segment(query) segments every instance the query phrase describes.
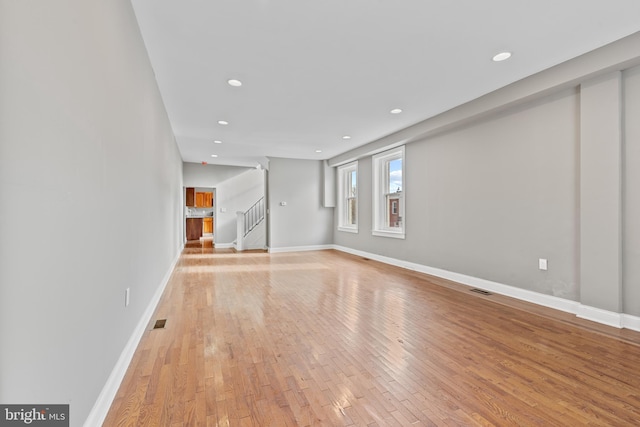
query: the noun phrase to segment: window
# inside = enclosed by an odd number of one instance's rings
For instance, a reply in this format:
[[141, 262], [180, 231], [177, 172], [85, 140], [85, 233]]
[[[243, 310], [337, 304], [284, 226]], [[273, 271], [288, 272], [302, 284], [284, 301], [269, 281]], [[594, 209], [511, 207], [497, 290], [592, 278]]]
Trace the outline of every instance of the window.
[[401, 147], [373, 156], [373, 187], [374, 191], [373, 198], [373, 207], [374, 221], [372, 235], [399, 238], [405, 238], [405, 208], [404, 185], [404, 147]]
[[338, 230], [356, 233], [358, 232], [357, 213], [357, 161], [338, 168], [338, 195], [339, 199], [338, 206], [338, 213], [339, 217]]

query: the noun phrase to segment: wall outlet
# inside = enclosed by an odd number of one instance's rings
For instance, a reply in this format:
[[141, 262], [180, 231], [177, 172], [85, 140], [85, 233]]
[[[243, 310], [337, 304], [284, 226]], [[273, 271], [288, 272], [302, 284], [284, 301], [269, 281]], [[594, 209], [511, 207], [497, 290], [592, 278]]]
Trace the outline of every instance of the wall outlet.
[[125, 293], [125, 306], [126, 308], [129, 304], [130, 300], [130, 288], [126, 288]]
[[280, 204], [280, 206], [287, 206], [287, 202], [285, 201], [281, 201]]
[[539, 269], [542, 270], [546, 271], [547, 269], [547, 259], [539, 259]]

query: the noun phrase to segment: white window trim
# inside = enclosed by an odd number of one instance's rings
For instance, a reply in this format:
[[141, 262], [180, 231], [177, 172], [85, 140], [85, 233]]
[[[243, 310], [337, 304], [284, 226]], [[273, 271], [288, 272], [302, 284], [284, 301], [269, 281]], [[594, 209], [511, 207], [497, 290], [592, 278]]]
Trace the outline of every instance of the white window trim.
[[[337, 168], [338, 174], [338, 225], [337, 229], [340, 231], [354, 233], [358, 233], [358, 218], [359, 214], [358, 201], [358, 183], [359, 179], [358, 168], [358, 162], [356, 161], [344, 165]], [[356, 203], [356, 213], [355, 224], [347, 224], [346, 219], [348, 210], [346, 204], [349, 183], [347, 182], [346, 178], [352, 171], [356, 171], [356, 193], [355, 197]]]
[[[372, 235], [376, 236], [405, 239], [406, 218], [405, 201], [406, 197], [405, 174], [406, 167], [405, 158], [405, 148], [402, 146], [397, 148], [372, 156], [373, 182], [373, 205], [372, 209], [373, 215], [373, 224]], [[396, 158], [401, 158], [402, 162], [402, 196], [399, 201], [399, 208], [402, 215], [402, 227], [399, 229], [386, 227], [386, 199], [387, 193], [385, 188], [387, 172], [385, 168], [386, 162]]]

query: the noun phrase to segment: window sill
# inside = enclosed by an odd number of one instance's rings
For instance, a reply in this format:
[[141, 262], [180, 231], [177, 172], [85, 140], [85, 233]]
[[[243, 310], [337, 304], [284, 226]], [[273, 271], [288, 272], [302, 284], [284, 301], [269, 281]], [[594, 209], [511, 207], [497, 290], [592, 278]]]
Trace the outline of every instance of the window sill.
[[357, 234], [358, 232], [358, 228], [354, 228], [341, 226], [338, 226], [338, 231], [340, 231], [352, 233]]
[[377, 230], [376, 230], [372, 230], [372, 236], [387, 237], [401, 239], [405, 239], [405, 233], [402, 231]]

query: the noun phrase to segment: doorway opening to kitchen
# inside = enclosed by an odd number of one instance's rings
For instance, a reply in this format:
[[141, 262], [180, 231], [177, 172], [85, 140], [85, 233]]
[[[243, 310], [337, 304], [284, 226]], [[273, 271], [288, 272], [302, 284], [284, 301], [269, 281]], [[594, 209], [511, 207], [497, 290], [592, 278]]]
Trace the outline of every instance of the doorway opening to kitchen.
[[215, 202], [215, 189], [203, 187], [185, 187], [185, 221], [186, 241], [203, 240], [214, 240]]

